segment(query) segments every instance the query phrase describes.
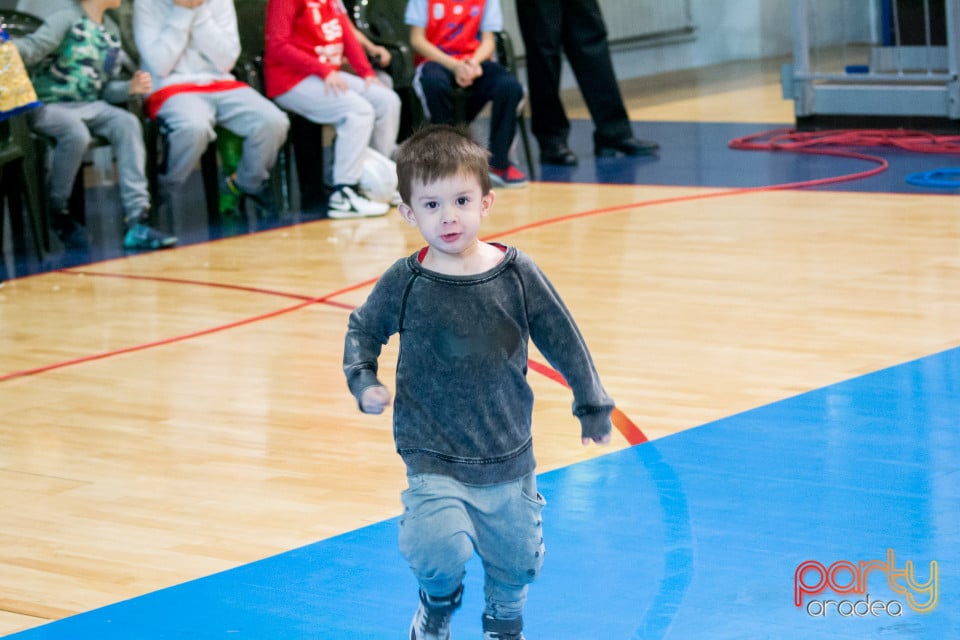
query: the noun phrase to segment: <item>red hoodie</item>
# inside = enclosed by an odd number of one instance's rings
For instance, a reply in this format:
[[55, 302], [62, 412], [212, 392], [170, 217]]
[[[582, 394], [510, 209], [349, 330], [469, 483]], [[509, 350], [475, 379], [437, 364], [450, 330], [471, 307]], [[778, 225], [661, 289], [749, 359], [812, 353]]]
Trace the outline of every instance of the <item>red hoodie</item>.
[[372, 77], [374, 73], [360, 44], [353, 33], [349, 19], [340, 0], [268, 0], [266, 12], [264, 73], [267, 97], [272, 98], [285, 93], [307, 76], [314, 75], [324, 78], [332, 71], [339, 70], [344, 57], [361, 77]]

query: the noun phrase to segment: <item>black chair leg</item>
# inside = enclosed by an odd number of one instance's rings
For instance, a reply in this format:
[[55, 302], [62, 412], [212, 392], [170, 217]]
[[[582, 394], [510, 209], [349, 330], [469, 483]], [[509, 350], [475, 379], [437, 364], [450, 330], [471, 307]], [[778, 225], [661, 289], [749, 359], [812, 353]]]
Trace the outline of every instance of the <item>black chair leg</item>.
[[518, 116], [518, 121], [517, 125], [520, 133], [524, 151], [527, 160], [528, 168], [528, 178], [531, 180], [536, 180], [535, 166], [532, 155], [530, 142], [524, 115], [521, 112]]
[[86, 225], [86, 209], [85, 186], [85, 181], [84, 177], [85, 167], [81, 166], [76, 176], [71, 194], [68, 201], [68, 208], [72, 217], [79, 225]]
[[212, 142], [208, 147], [201, 158], [201, 170], [205, 195], [205, 199], [209, 224], [214, 225], [219, 224], [219, 173], [216, 142]]
[[308, 120], [296, 114], [290, 113], [291, 127], [290, 139], [293, 140], [293, 149], [297, 166], [298, 182], [300, 190], [301, 207], [305, 210], [318, 209], [325, 205], [326, 201], [324, 184], [325, 180], [325, 171], [323, 153], [323, 126]]

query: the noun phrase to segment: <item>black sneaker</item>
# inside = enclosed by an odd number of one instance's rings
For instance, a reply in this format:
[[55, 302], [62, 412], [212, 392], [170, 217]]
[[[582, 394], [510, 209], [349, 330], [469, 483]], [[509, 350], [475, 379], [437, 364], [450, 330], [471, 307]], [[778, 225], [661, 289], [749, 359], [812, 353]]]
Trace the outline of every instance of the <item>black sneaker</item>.
[[50, 225], [56, 235], [63, 245], [68, 249], [84, 249], [89, 248], [89, 237], [84, 227], [76, 222], [67, 210], [61, 210], [50, 215]]
[[460, 607], [462, 599], [463, 584], [450, 596], [443, 598], [433, 598], [420, 590], [420, 603], [411, 623], [410, 632], [410, 640], [450, 640], [451, 636], [450, 624], [453, 613]]
[[228, 175], [223, 180], [221, 187], [221, 193], [232, 195], [239, 198], [241, 201], [245, 199], [253, 203], [261, 217], [268, 217], [272, 218], [277, 216], [277, 209], [273, 194], [272, 186], [269, 180], [264, 182], [256, 192], [248, 192], [244, 191], [236, 184], [234, 175]]
[[522, 618], [507, 620], [503, 620], [495, 619], [485, 614], [482, 616], [482, 624], [484, 632], [483, 640], [526, 640], [522, 631], [523, 623]]
[[615, 140], [600, 139], [595, 137], [595, 155], [598, 157], [612, 157], [622, 154], [628, 156], [641, 156], [652, 155], [660, 149], [659, 145], [656, 141], [638, 139], [631, 137]]

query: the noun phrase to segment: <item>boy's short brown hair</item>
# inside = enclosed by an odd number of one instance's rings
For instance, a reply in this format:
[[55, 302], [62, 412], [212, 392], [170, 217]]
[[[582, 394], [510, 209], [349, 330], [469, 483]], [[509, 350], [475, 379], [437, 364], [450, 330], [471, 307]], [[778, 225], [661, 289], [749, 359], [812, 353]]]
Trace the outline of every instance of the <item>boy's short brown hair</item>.
[[404, 202], [409, 204], [414, 181], [426, 184], [448, 177], [460, 174], [476, 177], [485, 196], [491, 189], [489, 170], [489, 153], [484, 147], [473, 140], [467, 128], [447, 125], [429, 125], [412, 134], [401, 146], [397, 155], [398, 190]]

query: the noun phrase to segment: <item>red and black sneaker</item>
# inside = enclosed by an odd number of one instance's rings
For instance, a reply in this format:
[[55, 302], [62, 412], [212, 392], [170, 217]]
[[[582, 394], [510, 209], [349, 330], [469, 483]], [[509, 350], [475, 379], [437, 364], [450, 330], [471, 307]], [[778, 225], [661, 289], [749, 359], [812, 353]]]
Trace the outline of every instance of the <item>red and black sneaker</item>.
[[509, 164], [505, 169], [498, 169], [491, 166], [489, 172], [491, 181], [494, 186], [511, 188], [524, 187], [527, 185], [527, 176], [513, 164]]

